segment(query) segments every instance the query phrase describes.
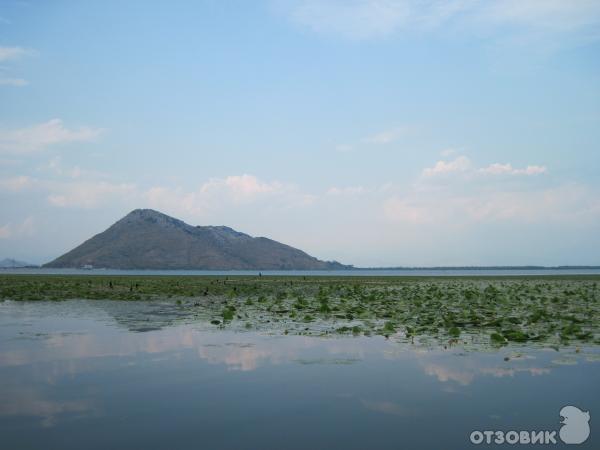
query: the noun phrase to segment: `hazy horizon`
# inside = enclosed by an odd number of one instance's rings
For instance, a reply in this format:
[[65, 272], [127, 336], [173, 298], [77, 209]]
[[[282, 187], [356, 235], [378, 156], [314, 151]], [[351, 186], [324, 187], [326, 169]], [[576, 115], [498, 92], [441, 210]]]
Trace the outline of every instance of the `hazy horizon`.
[[363, 267], [502, 266], [600, 265], [600, 151], [600, 2], [559, 2], [502, 0], [495, 2], [388, 0], [267, 0], [255, 2], [182, 2], [166, 4], [107, 2], [0, 1], [0, 256], [38, 264], [48, 262], [101, 232], [135, 208], [152, 208], [194, 225], [224, 225], [254, 236], [265, 236], [300, 249], [315, 257]]

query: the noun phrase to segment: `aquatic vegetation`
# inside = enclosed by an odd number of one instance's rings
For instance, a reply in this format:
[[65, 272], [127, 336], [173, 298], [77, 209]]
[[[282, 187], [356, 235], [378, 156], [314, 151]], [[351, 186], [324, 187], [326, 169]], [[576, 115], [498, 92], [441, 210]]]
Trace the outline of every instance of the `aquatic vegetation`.
[[569, 345], [600, 345], [600, 276], [482, 277], [440, 277], [436, 278], [402, 277], [350, 277], [152, 276], [32, 276], [7, 275], [0, 277], [0, 300], [29, 301], [58, 301], [68, 299], [101, 299], [127, 301], [169, 301], [185, 319], [238, 330], [250, 329], [272, 333], [326, 336], [333, 335], [382, 335], [391, 339], [451, 345], [459, 343], [475, 346], [533, 345], [557, 348]]
[[230, 321], [234, 319], [235, 310], [229, 307], [225, 307], [227, 308], [224, 308], [222, 313], [223, 321]]
[[453, 326], [448, 330], [448, 334], [452, 337], [456, 338], [460, 336], [461, 332], [459, 328], [455, 326]]
[[507, 340], [502, 334], [494, 332], [495, 333], [491, 333], [490, 338], [491, 343], [497, 345], [502, 345], [506, 344]]

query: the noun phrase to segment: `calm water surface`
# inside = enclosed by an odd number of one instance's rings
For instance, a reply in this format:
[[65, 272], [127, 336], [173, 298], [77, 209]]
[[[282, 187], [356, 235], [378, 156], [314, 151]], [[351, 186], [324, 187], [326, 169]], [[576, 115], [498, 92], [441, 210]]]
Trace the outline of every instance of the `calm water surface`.
[[586, 444], [569, 448], [600, 448], [600, 355], [597, 349], [536, 350], [516, 348], [485, 352], [465, 352], [459, 348], [422, 349], [380, 337], [334, 338], [270, 335], [221, 329], [189, 319], [165, 302], [78, 301], [58, 302], [0, 303], [0, 436], [3, 449], [335, 449], [448, 449], [477, 448], [468, 441], [472, 430], [560, 430], [560, 407], [571, 404], [590, 411], [592, 433]]
[[[410, 277], [421, 276], [425, 277], [452, 276], [527, 276], [550, 275], [600, 275], [600, 268], [532, 269], [481, 269], [382, 269], [372, 270], [366, 269], [344, 270], [322, 270], [318, 271], [298, 270], [260, 271], [264, 275], [269, 276], [328, 276], [332, 277], [347, 276], [365, 277], [370, 276], [405, 276]], [[210, 270], [149, 270], [77, 269], [22, 268], [18, 269], [0, 269], [0, 274], [81, 275], [165, 275], [198, 276], [218, 276], [229, 275], [254, 276], [258, 275], [259, 271], [237, 270], [226, 271]]]

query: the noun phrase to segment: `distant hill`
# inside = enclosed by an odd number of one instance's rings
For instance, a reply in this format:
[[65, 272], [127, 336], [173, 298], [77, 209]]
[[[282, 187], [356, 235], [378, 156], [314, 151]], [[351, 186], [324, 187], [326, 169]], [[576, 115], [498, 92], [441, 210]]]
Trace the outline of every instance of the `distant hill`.
[[44, 266], [51, 268], [75, 268], [86, 267], [120, 269], [181, 269], [210, 270], [327, 270], [352, 268], [336, 262], [321, 261], [300, 250], [264, 237], [253, 237], [224, 226], [191, 226], [182, 221], [150, 209], [136, 209], [103, 232], [96, 235], [79, 246]]
[[33, 264], [32, 264], [10, 258], [6, 258], [1, 260], [0, 261], [0, 268], [16, 268], [33, 267], [37, 267]]
[[409, 266], [379, 267], [363, 267], [357, 268], [353, 267], [354, 269], [375, 271], [388, 271], [392, 270], [397, 271], [421, 271], [425, 270], [448, 271], [452, 270], [455, 271], [459, 270], [462, 271], [466, 270], [473, 271], [479, 270], [483, 271], [498, 270], [496, 271], [511, 270], [575, 270], [579, 269], [592, 270], [600, 269], [600, 266], [588, 265], [571, 265], [549, 266], [523, 265], [521, 266], [515, 265], [517, 266], [422, 266], [424, 267], [417, 266], [413, 267]]

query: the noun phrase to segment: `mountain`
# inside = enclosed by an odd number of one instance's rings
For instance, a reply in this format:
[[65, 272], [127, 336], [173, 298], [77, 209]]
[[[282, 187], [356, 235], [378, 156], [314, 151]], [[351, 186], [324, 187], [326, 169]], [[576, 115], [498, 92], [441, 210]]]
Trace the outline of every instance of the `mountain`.
[[25, 262], [17, 260], [10, 258], [4, 258], [6, 259], [0, 260], [0, 268], [18, 268], [31, 267], [35, 267], [35, 265]]
[[123, 269], [185, 269], [208, 270], [320, 270], [342, 269], [352, 268], [336, 262], [321, 261], [295, 248], [264, 237], [253, 237], [224, 226], [193, 226], [159, 212], [148, 209], [136, 209], [101, 233], [96, 235], [79, 246], [44, 266], [52, 268], [74, 268], [85, 267]]

